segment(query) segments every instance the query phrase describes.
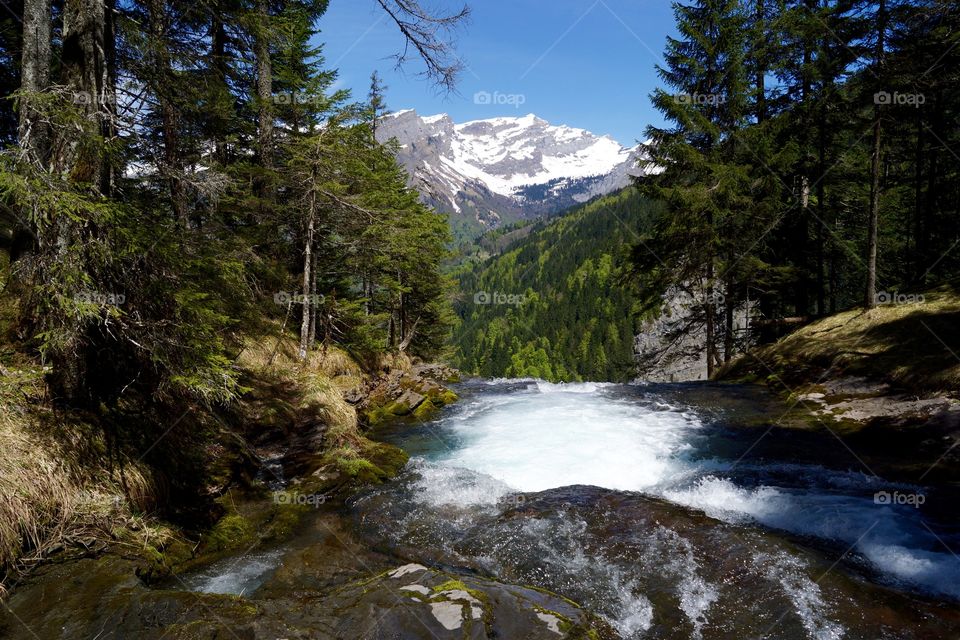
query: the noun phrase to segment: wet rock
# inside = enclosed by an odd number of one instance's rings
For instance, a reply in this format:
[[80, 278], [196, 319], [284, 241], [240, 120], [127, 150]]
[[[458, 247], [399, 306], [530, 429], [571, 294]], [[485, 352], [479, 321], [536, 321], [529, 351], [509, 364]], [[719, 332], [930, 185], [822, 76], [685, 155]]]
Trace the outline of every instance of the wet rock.
[[358, 404], [364, 400], [365, 396], [364, 389], [361, 387], [356, 387], [343, 393], [345, 401], [352, 405]]
[[[501, 580], [544, 588], [572, 599], [611, 622], [622, 637], [639, 638], [722, 640], [729, 638], [828, 638], [921, 640], [937, 637], [960, 637], [960, 616], [954, 604], [910, 596], [897, 589], [870, 582], [881, 578], [843, 542], [814, 548], [810, 539], [779, 535], [756, 527], [718, 521], [700, 511], [642, 495], [577, 485], [524, 495], [514, 506], [464, 505], [424, 505], [418, 498], [417, 473], [409, 470], [410, 488], [403, 487], [406, 478], [355, 503], [362, 526], [373, 546], [386, 546], [423, 565], [444, 565], [455, 555], [457, 566], [494, 572]], [[565, 610], [548, 601], [537, 603], [535, 619], [549, 638], [568, 633]], [[520, 630], [502, 637], [524, 637]]]
[[462, 625], [464, 620], [463, 605], [453, 602], [430, 603], [431, 612], [433, 616], [445, 629], [450, 630], [459, 629]]
[[346, 614], [337, 626], [345, 638], [356, 632], [354, 615], [367, 612], [385, 602], [388, 610], [370, 614], [385, 617], [379, 627], [385, 635], [387, 630], [401, 638], [497, 638], [554, 639], [558, 637], [609, 637], [609, 631], [574, 604], [547, 592], [466, 575], [456, 575], [408, 563], [373, 579], [341, 589], [328, 601], [328, 605], [343, 610], [343, 603], [351, 602]]
[[560, 619], [556, 616], [552, 614], [542, 613], [538, 612], [537, 617], [546, 624], [549, 629], [554, 633], [561, 634], [560, 627]]
[[392, 414], [400, 416], [404, 416], [409, 414], [422, 404], [426, 398], [422, 395], [411, 389], [404, 392], [394, 403], [392, 410]]
[[411, 573], [414, 573], [427, 570], [425, 566], [413, 563], [398, 568], [390, 572], [389, 575], [392, 578], [401, 578]]
[[605, 640], [616, 637], [608, 627], [575, 604], [549, 592], [465, 574], [437, 570], [418, 563], [403, 563], [365, 547], [339, 518], [329, 513], [314, 520], [300, 541], [276, 554], [278, 566], [259, 589], [240, 596], [187, 591], [190, 577], [170, 579], [162, 588], [150, 588], [135, 577], [136, 563], [112, 555], [44, 568], [12, 593], [8, 609], [0, 609], [0, 637], [11, 640], [61, 640], [102, 637], [153, 640], [167, 639], [294, 640], [380, 640], [386, 638], [405, 640], [501, 639], [552, 640], [559, 638]]

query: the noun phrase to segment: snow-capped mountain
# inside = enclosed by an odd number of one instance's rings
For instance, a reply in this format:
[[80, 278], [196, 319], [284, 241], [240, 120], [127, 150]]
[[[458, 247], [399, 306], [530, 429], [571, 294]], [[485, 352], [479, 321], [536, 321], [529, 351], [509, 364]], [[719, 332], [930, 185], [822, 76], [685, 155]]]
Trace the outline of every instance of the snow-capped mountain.
[[640, 172], [636, 162], [640, 147], [625, 148], [609, 136], [600, 137], [582, 129], [552, 125], [532, 114], [521, 117], [500, 117], [457, 124], [446, 114], [422, 117], [411, 109], [383, 116], [378, 126], [377, 135], [382, 142], [395, 137], [400, 146], [398, 158], [410, 174], [412, 185], [420, 191], [425, 201], [442, 211], [487, 228], [518, 219], [554, 213], [626, 186], [632, 176]]

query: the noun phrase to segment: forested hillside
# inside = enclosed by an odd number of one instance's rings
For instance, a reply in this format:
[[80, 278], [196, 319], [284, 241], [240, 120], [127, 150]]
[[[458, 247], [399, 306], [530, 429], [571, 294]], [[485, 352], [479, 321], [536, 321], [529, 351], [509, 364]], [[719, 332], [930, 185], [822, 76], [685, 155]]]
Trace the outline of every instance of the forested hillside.
[[635, 230], [647, 227], [657, 208], [631, 188], [576, 209], [555, 221], [538, 223], [529, 234], [508, 246], [501, 254], [471, 266], [458, 276], [462, 296], [456, 307], [460, 320], [453, 335], [460, 366], [466, 371], [487, 377], [535, 377], [553, 381], [605, 380], [630, 380], [634, 373], [633, 341], [637, 326], [629, 288], [624, 286], [619, 264]]
[[663, 215], [634, 247], [634, 274], [644, 309], [660, 309], [665, 291], [684, 288], [699, 303], [686, 328], [704, 334], [710, 372], [739, 353], [734, 317], [749, 299], [766, 327], [788, 317], [798, 321], [861, 305], [866, 308], [913, 299], [908, 295], [960, 276], [960, 154], [960, 10], [957, 3], [939, 0], [860, 2], [698, 0], [673, 6], [679, 35], [669, 38], [659, 72], [663, 84], [651, 97], [668, 124], [648, 128], [653, 163], [665, 170], [638, 181], [643, 193], [666, 204]]

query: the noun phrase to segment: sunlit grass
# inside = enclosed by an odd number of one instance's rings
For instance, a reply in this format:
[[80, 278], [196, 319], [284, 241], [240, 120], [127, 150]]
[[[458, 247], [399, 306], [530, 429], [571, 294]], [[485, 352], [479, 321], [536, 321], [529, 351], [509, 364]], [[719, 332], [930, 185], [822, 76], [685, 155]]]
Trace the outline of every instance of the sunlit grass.
[[960, 386], [960, 297], [954, 288], [946, 286], [923, 294], [922, 300], [906, 303], [884, 304], [870, 310], [856, 308], [812, 322], [771, 345], [760, 347], [731, 365], [723, 377], [738, 377], [750, 373], [761, 378], [776, 375], [786, 380], [812, 381], [819, 377], [860, 376], [889, 383], [897, 387], [918, 392], [957, 391]]

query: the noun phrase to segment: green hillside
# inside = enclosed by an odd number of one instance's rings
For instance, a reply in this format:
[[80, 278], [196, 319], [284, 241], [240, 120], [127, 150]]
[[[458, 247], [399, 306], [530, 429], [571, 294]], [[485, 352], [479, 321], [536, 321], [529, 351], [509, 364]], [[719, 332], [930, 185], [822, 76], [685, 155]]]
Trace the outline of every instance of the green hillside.
[[459, 276], [462, 295], [456, 307], [459, 320], [454, 332], [458, 364], [465, 372], [487, 377], [536, 377], [554, 381], [619, 381], [633, 378], [633, 337], [637, 330], [628, 287], [624, 287], [619, 266], [621, 253], [635, 241], [635, 232], [647, 228], [658, 208], [630, 189], [575, 209], [555, 221], [536, 224], [530, 233], [509, 245], [501, 254], [466, 268]]

